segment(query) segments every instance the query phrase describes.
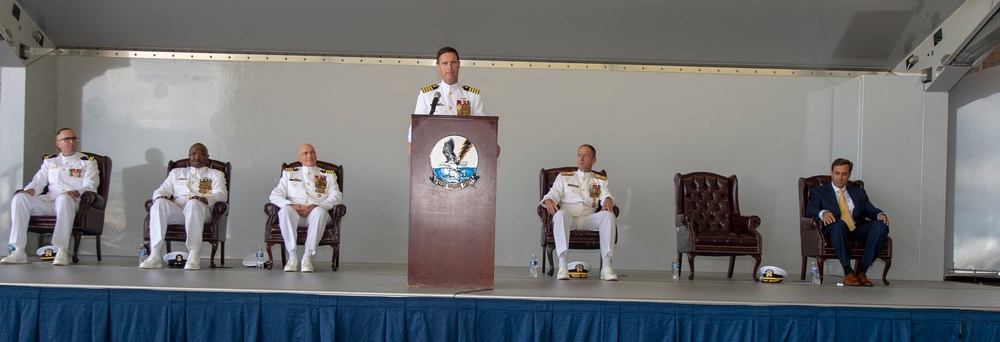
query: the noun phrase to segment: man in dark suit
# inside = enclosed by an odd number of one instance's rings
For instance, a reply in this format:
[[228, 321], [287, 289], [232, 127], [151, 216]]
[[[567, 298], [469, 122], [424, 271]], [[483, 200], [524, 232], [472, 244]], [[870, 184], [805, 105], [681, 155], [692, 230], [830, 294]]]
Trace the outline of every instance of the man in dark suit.
[[[806, 209], [806, 216], [817, 217], [823, 221], [823, 232], [834, 248], [845, 274], [844, 286], [873, 286], [865, 274], [886, 242], [889, 229], [887, 215], [873, 205], [864, 189], [847, 186], [854, 164], [847, 159], [839, 158], [833, 161], [831, 168], [831, 185], [814, 187], [811, 191], [810, 200]], [[848, 241], [866, 241], [865, 251], [861, 257], [859, 269], [855, 271], [850, 264], [850, 251]]]

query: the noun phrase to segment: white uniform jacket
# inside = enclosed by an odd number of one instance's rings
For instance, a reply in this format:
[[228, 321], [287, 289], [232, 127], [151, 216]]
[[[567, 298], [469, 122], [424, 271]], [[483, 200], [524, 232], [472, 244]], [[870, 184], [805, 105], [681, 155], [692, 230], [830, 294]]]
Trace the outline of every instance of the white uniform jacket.
[[[466, 104], [469, 110], [469, 115], [478, 116], [485, 116], [483, 109], [483, 103], [479, 93], [479, 89], [466, 85], [454, 84], [456, 85], [448, 85], [442, 80], [439, 84], [435, 84], [423, 87], [418, 94], [414, 114], [430, 114], [430, 109], [435, 93], [441, 93], [434, 115], [450, 115], [455, 116], [459, 115], [459, 103]], [[411, 141], [412, 135], [412, 126], [408, 134], [408, 141]]]
[[197, 168], [187, 167], [185, 168], [176, 168], [170, 171], [167, 177], [161, 186], [155, 190], [152, 198], [155, 199], [161, 196], [173, 197], [173, 202], [183, 208], [192, 196], [206, 197], [208, 206], [213, 206], [215, 202], [224, 201], [228, 198], [228, 192], [226, 186], [226, 180], [224, 172], [207, 167]]
[[316, 205], [325, 210], [330, 210], [335, 206], [342, 203], [342, 193], [340, 192], [335, 171], [323, 169], [316, 167], [285, 168], [277, 185], [272, 191], [269, 198], [270, 202], [280, 207], [284, 207], [292, 204], [309, 205]]
[[87, 191], [95, 191], [99, 184], [99, 172], [96, 161], [91, 157], [83, 153], [77, 152], [68, 157], [61, 154], [54, 156], [46, 156], [39, 170], [24, 188], [24, 190], [34, 189], [36, 196], [41, 194], [45, 186], [48, 186], [48, 192], [38, 198], [47, 201], [52, 201], [63, 192], [77, 190], [81, 195]]
[[435, 93], [441, 93], [434, 115], [458, 115], [458, 110], [459, 104], [468, 104], [470, 110], [469, 114], [477, 116], [484, 116], [482, 99], [479, 94], [479, 89], [466, 85], [454, 84], [456, 85], [448, 85], [443, 81], [438, 84], [431, 85], [421, 88], [417, 98], [414, 114], [430, 114], [430, 105], [433, 101]]
[[551, 189], [543, 198], [540, 204], [544, 205], [545, 200], [550, 199], [560, 206], [560, 209], [566, 210], [574, 217], [593, 214], [600, 209], [599, 204], [608, 198], [613, 198], [609, 189], [607, 177], [591, 172], [583, 172], [579, 170], [573, 172], [563, 172], [556, 178]]

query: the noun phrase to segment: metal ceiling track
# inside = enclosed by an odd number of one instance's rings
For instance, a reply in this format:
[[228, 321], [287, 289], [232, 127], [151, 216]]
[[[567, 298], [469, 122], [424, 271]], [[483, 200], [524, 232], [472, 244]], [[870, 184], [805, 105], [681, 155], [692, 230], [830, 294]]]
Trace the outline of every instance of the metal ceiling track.
[[[107, 49], [34, 49], [31, 54], [51, 54], [61, 56], [122, 58], [143, 59], [163, 59], [238, 62], [318, 63], [409, 66], [434, 66], [435, 59], [312, 55], [193, 52], [169, 51], [135, 51]], [[661, 65], [564, 62], [465, 60], [460, 64], [464, 67], [559, 70], [650, 72], [734, 75], [765, 76], [789, 76], [854, 78], [866, 75], [892, 75], [888, 72], [848, 70], [819, 70], [774, 68]]]

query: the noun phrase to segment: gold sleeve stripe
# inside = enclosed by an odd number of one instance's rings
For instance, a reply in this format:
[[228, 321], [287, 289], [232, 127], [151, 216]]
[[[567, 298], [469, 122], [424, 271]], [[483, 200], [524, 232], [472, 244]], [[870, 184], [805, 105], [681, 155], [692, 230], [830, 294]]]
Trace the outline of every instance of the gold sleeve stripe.
[[426, 93], [438, 88], [439, 86], [439, 84], [433, 84], [421, 88], [422, 93]]
[[478, 95], [480, 91], [479, 90], [479, 89], [466, 85], [463, 85], [463, 89], [470, 92]]

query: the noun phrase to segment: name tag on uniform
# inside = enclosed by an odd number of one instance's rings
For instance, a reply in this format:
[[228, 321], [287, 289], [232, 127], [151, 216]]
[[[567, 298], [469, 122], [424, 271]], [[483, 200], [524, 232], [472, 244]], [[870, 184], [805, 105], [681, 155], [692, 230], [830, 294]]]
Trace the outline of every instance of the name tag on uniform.
[[178, 178], [178, 180], [188, 180], [188, 178], [180, 177], [182, 178]]
[[292, 178], [290, 179], [289, 180], [289, 181], [296, 182], [301, 182], [302, 180], [298, 178]]
[[580, 186], [576, 184], [566, 184], [571, 187], [579, 188]]

